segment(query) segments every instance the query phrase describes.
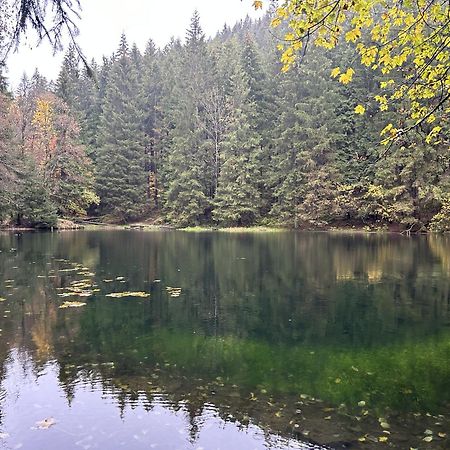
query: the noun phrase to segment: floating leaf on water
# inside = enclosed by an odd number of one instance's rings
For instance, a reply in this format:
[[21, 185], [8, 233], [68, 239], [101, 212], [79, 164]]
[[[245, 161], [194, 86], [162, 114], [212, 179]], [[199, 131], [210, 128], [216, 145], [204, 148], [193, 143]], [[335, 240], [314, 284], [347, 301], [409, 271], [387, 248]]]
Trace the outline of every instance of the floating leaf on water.
[[55, 419], [53, 418], [47, 418], [43, 420], [36, 422], [36, 427], [39, 429], [47, 429], [56, 424], [57, 423]]
[[341, 383], [341, 379], [340, 378], [336, 378], [335, 381], [336, 385], [337, 384]]
[[275, 416], [279, 418], [279, 416], [280, 418], [282, 414], [281, 411], [277, 411], [275, 414]]
[[425, 435], [433, 435], [433, 431], [429, 429], [426, 429], [424, 432]]
[[159, 283], [162, 281], [160, 279], [156, 279], [152, 281], [155, 283]]
[[86, 305], [87, 304], [83, 302], [71, 301], [67, 301], [58, 307], [61, 309], [70, 308], [82, 307]]
[[0, 302], [2, 302], [6, 301], [6, 298], [2, 297], [0, 297]]
[[367, 404], [366, 403], [365, 401], [359, 401], [358, 404], [358, 406], [363, 407]]
[[386, 422], [380, 422], [380, 426], [385, 429], [389, 429], [390, 427], [390, 425]]
[[323, 419], [325, 420], [331, 420], [331, 416], [328, 416]]
[[103, 282], [108, 283], [110, 283], [114, 281], [113, 279], [104, 279]]
[[428, 443], [432, 441], [433, 440], [433, 436], [427, 436], [423, 438], [423, 441], [428, 442]]
[[446, 433], [440, 432], [439, 431], [438, 436], [441, 438], [445, 438], [446, 437]]
[[88, 297], [92, 296], [92, 292], [90, 291], [83, 291], [79, 292], [75, 291], [69, 291], [71, 292], [61, 293], [56, 294], [60, 297], [71, 297], [75, 296], [84, 297]]
[[378, 438], [379, 442], [386, 442], [388, 441], [388, 437], [385, 436], [381, 436]]
[[125, 277], [121, 276], [117, 276], [119, 277], [116, 277], [117, 282], [118, 281], [125, 280]]
[[366, 441], [366, 437], [364, 436], [360, 437], [358, 439], [359, 442], [365, 442]]
[[169, 285], [166, 289], [170, 297], [179, 297], [182, 291], [182, 289], [177, 287], [169, 287]]
[[130, 292], [126, 291], [128, 292], [123, 292], [111, 293], [104, 295], [107, 297], [115, 298], [134, 297], [138, 297], [143, 298], [150, 297], [150, 294], [145, 292]]

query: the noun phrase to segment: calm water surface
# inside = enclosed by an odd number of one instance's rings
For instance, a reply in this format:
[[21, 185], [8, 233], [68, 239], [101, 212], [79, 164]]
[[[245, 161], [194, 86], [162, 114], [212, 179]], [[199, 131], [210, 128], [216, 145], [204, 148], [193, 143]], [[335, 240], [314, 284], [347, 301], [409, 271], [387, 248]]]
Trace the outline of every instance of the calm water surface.
[[0, 448], [37, 450], [106, 449], [302, 449], [306, 448], [403, 449], [450, 449], [450, 237], [311, 233], [207, 233], [116, 231], [0, 234]]

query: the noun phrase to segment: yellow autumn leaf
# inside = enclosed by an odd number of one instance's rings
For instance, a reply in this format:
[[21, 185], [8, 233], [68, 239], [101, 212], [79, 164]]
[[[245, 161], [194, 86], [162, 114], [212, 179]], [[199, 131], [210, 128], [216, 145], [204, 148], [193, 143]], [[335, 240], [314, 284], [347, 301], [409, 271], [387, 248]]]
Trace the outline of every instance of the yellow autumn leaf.
[[360, 105], [358, 105], [354, 108], [354, 112], [357, 114], [364, 115], [365, 111], [365, 107], [359, 104]]
[[332, 78], [336, 78], [340, 73], [340, 69], [341, 68], [338, 67], [334, 68], [331, 72], [331, 76]]
[[346, 72], [341, 74], [339, 78], [339, 82], [340, 82], [343, 84], [347, 84], [351, 82], [353, 78], [353, 76], [355, 72], [352, 68], [348, 68]]

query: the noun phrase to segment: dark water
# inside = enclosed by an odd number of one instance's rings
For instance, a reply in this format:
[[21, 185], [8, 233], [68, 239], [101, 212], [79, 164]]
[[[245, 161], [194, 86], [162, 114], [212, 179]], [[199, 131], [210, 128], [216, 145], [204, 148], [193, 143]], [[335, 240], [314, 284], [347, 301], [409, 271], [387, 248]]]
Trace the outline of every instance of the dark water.
[[407, 237], [395, 235], [276, 233], [247, 234], [119, 231], [47, 233], [0, 235], [0, 449], [60, 450], [81, 449], [301, 449], [320, 444], [335, 448], [450, 449], [450, 236]]

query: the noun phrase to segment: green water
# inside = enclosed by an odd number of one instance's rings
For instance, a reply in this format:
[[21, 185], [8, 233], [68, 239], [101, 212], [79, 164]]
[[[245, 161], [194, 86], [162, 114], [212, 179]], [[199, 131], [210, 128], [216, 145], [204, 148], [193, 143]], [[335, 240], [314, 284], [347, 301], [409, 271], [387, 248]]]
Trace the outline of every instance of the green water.
[[[450, 236], [420, 236], [308, 233], [223, 233], [148, 232], [126, 231], [0, 234], [0, 361], [1, 365], [0, 448], [47, 449], [228, 449], [299, 448], [316, 442], [334, 448], [397, 448], [450, 449]], [[107, 294], [140, 293], [117, 298]], [[86, 303], [76, 308], [72, 302]]]

